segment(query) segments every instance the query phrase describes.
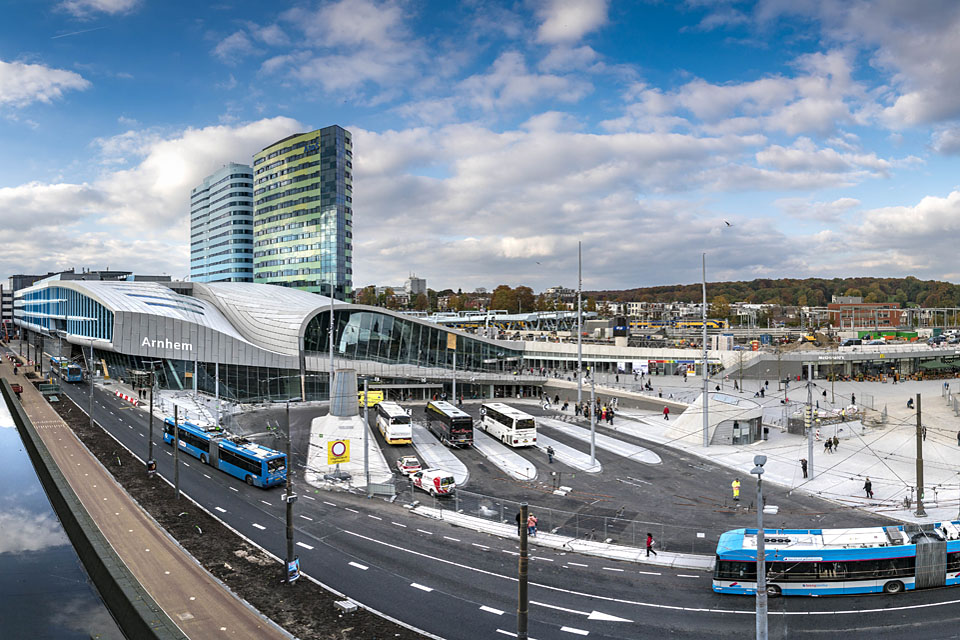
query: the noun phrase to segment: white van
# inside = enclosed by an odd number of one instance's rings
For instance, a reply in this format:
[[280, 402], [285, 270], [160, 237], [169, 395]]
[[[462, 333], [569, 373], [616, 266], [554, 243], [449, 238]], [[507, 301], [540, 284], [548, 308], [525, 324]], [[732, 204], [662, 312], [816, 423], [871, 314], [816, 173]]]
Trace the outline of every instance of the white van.
[[452, 494], [455, 489], [455, 481], [451, 473], [440, 469], [432, 468], [428, 468], [414, 473], [410, 475], [414, 486], [428, 492], [431, 496]]

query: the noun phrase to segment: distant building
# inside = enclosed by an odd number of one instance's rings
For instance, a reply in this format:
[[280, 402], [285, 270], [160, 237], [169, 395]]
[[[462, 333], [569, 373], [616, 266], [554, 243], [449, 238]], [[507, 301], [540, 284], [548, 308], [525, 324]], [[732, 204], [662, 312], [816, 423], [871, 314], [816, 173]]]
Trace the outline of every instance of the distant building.
[[426, 280], [422, 278], [418, 278], [414, 275], [411, 275], [404, 284], [404, 290], [412, 299], [421, 293], [426, 294], [427, 290]]
[[230, 163], [207, 177], [191, 191], [190, 202], [190, 280], [197, 282], [253, 282], [253, 172], [249, 165]]
[[352, 159], [352, 137], [349, 131], [335, 125], [309, 132], [295, 134], [266, 147], [254, 156], [254, 282], [277, 285], [334, 297], [349, 302], [352, 298]]
[[870, 328], [879, 329], [887, 329], [899, 327], [901, 323], [902, 312], [898, 303], [831, 303], [826, 307], [831, 326], [838, 329]]

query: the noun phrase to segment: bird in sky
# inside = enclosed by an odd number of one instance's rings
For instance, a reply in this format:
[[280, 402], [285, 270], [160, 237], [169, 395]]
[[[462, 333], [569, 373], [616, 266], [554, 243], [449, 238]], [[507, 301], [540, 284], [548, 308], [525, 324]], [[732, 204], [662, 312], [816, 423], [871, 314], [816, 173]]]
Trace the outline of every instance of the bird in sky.
[[733, 226], [729, 221], [725, 220], [724, 219], [724, 224], [725, 222], [726, 226], [731, 227]]

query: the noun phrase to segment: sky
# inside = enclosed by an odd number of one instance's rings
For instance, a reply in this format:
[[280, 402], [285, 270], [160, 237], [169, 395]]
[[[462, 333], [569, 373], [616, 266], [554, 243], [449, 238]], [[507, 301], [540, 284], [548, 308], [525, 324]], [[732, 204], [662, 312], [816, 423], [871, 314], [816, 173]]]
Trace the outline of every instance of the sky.
[[287, 135], [339, 123], [354, 134], [354, 286], [399, 284], [412, 273], [433, 288], [577, 285], [577, 243], [582, 243], [584, 289], [614, 289], [698, 282], [705, 253], [708, 280], [865, 276], [960, 280], [956, 243], [960, 226], [960, 73], [960, 3], [953, 0], [630, 0], [347, 0], [291, 2], [108, 0], [5, 0], [0, 26], [0, 275], [78, 268], [121, 269], [185, 278], [189, 272], [189, 191], [226, 162], [251, 163], [253, 153]]

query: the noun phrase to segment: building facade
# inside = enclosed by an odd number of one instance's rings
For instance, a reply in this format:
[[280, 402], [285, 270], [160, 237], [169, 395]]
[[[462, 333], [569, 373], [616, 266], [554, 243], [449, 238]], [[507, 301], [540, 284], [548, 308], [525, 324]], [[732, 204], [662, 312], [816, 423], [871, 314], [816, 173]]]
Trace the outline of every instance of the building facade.
[[230, 163], [206, 178], [190, 192], [190, 244], [191, 248], [190, 279], [197, 282], [253, 282], [253, 172], [249, 165]]
[[895, 328], [901, 325], [901, 318], [903, 314], [898, 303], [831, 303], [827, 307], [827, 311], [832, 327], [839, 329], [848, 329], [865, 328], [884, 329]]
[[416, 275], [411, 275], [406, 281], [403, 288], [409, 297], [414, 298], [418, 295], [427, 293], [427, 285], [425, 279], [416, 277]]
[[349, 131], [335, 125], [318, 130], [292, 135], [265, 148], [254, 156], [254, 279], [256, 283], [272, 284], [330, 296], [345, 301], [352, 301], [352, 137]]

